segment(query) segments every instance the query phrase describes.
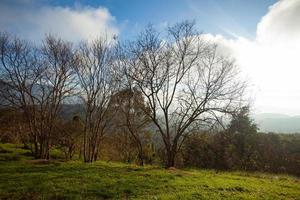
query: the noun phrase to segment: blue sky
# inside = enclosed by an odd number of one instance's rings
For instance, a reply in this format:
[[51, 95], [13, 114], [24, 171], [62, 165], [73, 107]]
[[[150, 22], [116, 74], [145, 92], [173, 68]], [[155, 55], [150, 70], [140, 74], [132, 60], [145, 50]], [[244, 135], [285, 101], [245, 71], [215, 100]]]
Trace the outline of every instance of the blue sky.
[[153, 24], [159, 29], [163, 28], [166, 24], [172, 24], [184, 20], [196, 20], [197, 24], [199, 30], [205, 33], [220, 34], [230, 37], [238, 35], [250, 38], [254, 38], [257, 24], [263, 15], [268, 11], [268, 7], [274, 4], [277, 0], [190, 0], [75, 0], [24, 0], [2, 0], [0, 3], [15, 9], [20, 8], [33, 8], [37, 9], [48, 6], [57, 7], [67, 7], [71, 8], [86, 7], [96, 8], [101, 7], [106, 8], [114, 18], [114, 22], [120, 31], [120, 36], [124, 38], [129, 38], [133, 36], [149, 23]]
[[43, 2], [55, 6], [66, 6], [75, 7], [79, 5], [83, 6], [100, 7], [98, 6], [105, 7], [110, 11], [111, 15], [115, 17], [117, 22], [121, 28], [121, 34], [123, 37], [134, 36], [137, 30], [141, 29], [149, 23], [152, 23], [159, 27], [168, 23], [172, 24], [187, 19], [197, 21], [197, 25], [201, 31], [216, 34], [223, 34], [228, 36], [232, 36], [235, 34], [253, 38], [255, 34], [257, 24], [262, 16], [267, 12], [269, 6], [270, 6], [276, 2], [276, 0], [193, 0], [80, 0], [76, 1], [66, 0], [56, 0]]

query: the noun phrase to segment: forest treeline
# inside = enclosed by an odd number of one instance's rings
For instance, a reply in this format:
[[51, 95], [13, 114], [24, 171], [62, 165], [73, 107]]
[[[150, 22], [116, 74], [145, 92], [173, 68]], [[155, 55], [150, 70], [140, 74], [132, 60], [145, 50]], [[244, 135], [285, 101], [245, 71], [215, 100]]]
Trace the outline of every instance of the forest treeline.
[[[242, 80], [234, 60], [223, 56], [215, 44], [207, 40], [196, 30], [194, 22], [185, 21], [172, 26], [162, 33], [157, 32], [153, 26], [149, 26], [131, 41], [121, 41], [116, 37], [101, 37], [92, 41], [84, 41], [76, 44], [48, 35], [41, 44], [36, 45], [5, 33], [0, 33], [0, 76], [1, 124], [0, 141], [22, 143], [31, 150], [36, 159], [50, 159], [52, 149], [61, 149], [67, 159], [81, 158], [84, 162], [93, 162], [99, 159], [135, 162], [140, 165], [155, 163], [162, 163], [165, 167], [184, 166], [195, 166], [222, 169], [239, 169], [294, 173], [299, 174], [299, 135], [278, 135], [257, 133], [257, 127], [248, 117], [249, 110], [245, 96], [246, 82]], [[74, 107], [80, 108], [78, 112], [66, 117], [63, 113]], [[231, 118], [229, 125], [224, 124], [223, 118]]]
[[225, 130], [216, 132], [205, 132], [192, 134], [187, 140], [184, 148], [182, 152], [182, 162], [185, 166], [189, 166], [225, 170], [236, 170], [259, 171], [277, 173], [288, 173], [300, 176], [300, 134], [289, 134], [267, 133], [258, 132], [258, 129], [256, 125], [249, 117], [249, 109], [245, 106], [238, 114], [234, 115]]

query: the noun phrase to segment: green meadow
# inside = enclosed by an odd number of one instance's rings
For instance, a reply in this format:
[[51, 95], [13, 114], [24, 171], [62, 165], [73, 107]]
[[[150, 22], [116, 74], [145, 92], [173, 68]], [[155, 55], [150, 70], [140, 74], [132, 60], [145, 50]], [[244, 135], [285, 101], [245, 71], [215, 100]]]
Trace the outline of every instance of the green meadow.
[[299, 178], [285, 175], [243, 172], [224, 172], [212, 170], [192, 169], [171, 169], [167, 170], [161, 167], [155, 166], [149, 166], [141, 167], [134, 165], [101, 161], [90, 164], [86, 164], [80, 161], [74, 161], [64, 162], [55, 160], [51, 161], [37, 160], [33, 160], [28, 151], [17, 145], [7, 144], [0, 144], [0, 199], [92, 199], [271, 199], [300, 199], [300, 182]]

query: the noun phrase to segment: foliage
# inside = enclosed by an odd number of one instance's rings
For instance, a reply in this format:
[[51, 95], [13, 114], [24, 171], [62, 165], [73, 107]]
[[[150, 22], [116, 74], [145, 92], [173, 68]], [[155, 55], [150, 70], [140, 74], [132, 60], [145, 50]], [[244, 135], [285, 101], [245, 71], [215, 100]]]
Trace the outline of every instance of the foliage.
[[[111, 99], [112, 108], [110, 109], [116, 110], [117, 114], [113, 119], [114, 125], [112, 132], [115, 133], [117, 132], [118, 135], [114, 135], [125, 142], [119, 141], [124, 144], [128, 146], [121, 151], [125, 152], [125, 160], [128, 161], [134, 159], [138, 161], [139, 165], [144, 165], [147, 160], [149, 160], [149, 156], [147, 156], [147, 152], [152, 145], [152, 141], [151, 134], [148, 129], [151, 120], [145, 112], [150, 112], [144, 100], [142, 93], [134, 89], [130, 88], [127, 88], [120, 91], [114, 95]], [[133, 156], [136, 158], [129, 158]]]
[[256, 125], [251, 120], [248, 115], [248, 108], [243, 108], [238, 114], [234, 116], [226, 131], [217, 132], [204, 132], [194, 134], [186, 140], [184, 148], [182, 152], [183, 160], [185, 166], [194, 166], [206, 168], [210, 168], [232, 170], [252, 170], [260, 171], [288, 173], [298, 175], [300, 175], [300, 134], [286, 134], [258, 133]]
[[61, 149], [64, 153], [66, 159], [72, 159], [74, 155], [76, 150], [80, 150], [80, 141], [82, 138], [83, 126], [84, 126], [79, 116], [74, 116], [72, 120], [70, 121], [63, 122], [57, 126], [57, 131], [56, 129], [57, 134], [56, 143], [59, 149]]
[[21, 112], [18, 111], [18, 110], [11, 107], [5, 107], [1, 108], [0, 109], [0, 142], [5, 143], [9, 142], [12, 143], [26, 143], [27, 140], [28, 142], [28, 125], [27, 125]]

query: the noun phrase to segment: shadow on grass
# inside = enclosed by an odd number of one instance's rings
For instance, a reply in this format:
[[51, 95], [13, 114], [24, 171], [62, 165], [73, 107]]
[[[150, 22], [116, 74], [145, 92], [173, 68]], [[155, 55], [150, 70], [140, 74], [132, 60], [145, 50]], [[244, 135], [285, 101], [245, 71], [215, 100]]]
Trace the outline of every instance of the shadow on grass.
[[37, 196], [42, 199], [75, 199], [79, 197], [82, 199], [120, 199], [134, 197], [146, 193], [153, 193], [153, 190], [165, 187], [175, 178], [174, 174], [149, 167], [144, 168], [125, 165], [111, 165], [99, 163], [87, 164], [77, 162], [71, 163], [59, 163], [61, 162], [48, 163], [45, 161], [25, 161], [21, 162], [13, 162], [9, 164], [0, 162], [0, 176], [4, 179], [9, 180], [5, 185], [0, 181], [0, 187], [3, 187], [7, 194], [12, 195], [16, 199], [22, 198], [27, 199], [33, 199]]

